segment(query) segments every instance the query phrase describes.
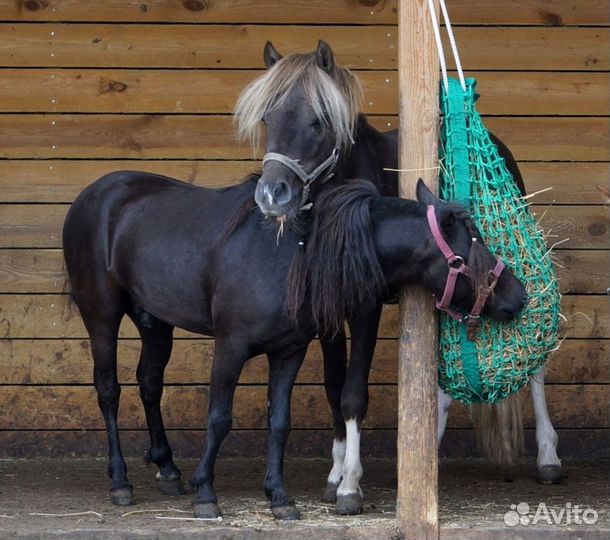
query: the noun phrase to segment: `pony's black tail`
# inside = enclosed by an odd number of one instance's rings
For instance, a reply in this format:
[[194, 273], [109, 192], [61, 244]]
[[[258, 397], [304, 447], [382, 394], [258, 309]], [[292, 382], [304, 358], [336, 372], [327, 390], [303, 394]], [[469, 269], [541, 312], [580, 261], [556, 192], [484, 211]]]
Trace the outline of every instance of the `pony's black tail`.
[[63, 310], [64, 318], [68, 318], [74, 313], [78, 306], [77, 305], [75, 293], [72, 287], [67, 270], [65, 261], [64, 259], [62, 272], [63, 276], [62, 292], [63, 304]]

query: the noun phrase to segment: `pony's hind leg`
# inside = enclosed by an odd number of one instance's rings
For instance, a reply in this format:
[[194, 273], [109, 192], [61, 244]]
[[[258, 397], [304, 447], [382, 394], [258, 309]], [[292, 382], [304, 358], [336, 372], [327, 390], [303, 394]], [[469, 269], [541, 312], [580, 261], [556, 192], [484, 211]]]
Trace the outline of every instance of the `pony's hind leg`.
[[333, 465], [327, 479], [327, 484], [323, 496], [325, 502], [336, 503], [337, 490], [343, 476], [343, 470], [346, 448], [346, 428], [341, 406], [341, 397], [346, 378], [347, 362], [347, 356], [346, 337], [344, 331], [333, 337], [321, 336], [320, 340], [323, 354], [325, 387], [327, 399], [331, 409], [334, 431], [334, 437], [332, 451]]
[[115, 294], [109, 290], [105, 296], [93, 302], [85, 298], [77, 297], [77, 303], [89, 335], [94, 365], [94, 384], [97, 392], [98, 404], [104, 418], [108, 438], [109, 450], [108, 474], [111, 479], [110, 497], [113, 504], [124, 506], [135, 503], [133, 489], [127, 478], [127, 467], [121, 451], [117, 416], [121, 391], [117, 375], [117, 340], [120, 323], [124, 313], [123, 304], [119, 290]]
[[159, 488], [163, 493], [170, 495], [181, 495], [185, 493], [181, 478], [181, 473], [174, 463], [171, 449], [167, 439], [160, 406], [163, 389], [164, 371], [171, 355], [173, 340], [173, 327], [147, 314], [146, 317], [132, 317], [139, 331], [142, 341], [142, 347], [140, 359], [137, 370], [137, 377], [140, 391], [140, 395], [145, 411], [151, 445], [146, 456], [147, 462], [151, 462], [158, 466], [157, 480]]
[[268, 417], [268, 447], [267, 470], [264, 485], [265, 492], [270, 502], [271, 511], [276, 519], [285, 520], [291, 520], [300, 519], [300, 514], [295, 506], [294, 500], [288, 496], [283, 477], [284, 451], [290, 428], [290, 404], [292, 389], [299, 370], [306, 353], [307, 347], [300, 348], [286, 352], [282, 351], [269, 354]]
[[441, 443], [445, 431], [450, 407], [453, 400], [451, 396], [447, 394], [439, 387], [438, 392], [438, 414], [437, 437], [437, 443], [439, 450]]
[[562, 476], [561, 462], [557, 455], [556, 447], [557, 449], [558, 438], [555, 430], [551, 422], [545, 397], [544, 384], [544, 371], [542, 370], [533, 377], [532, 377], [530, 386], [535, 414], [536, 432], [536, 439], [538, 448], [537, 467], [537, 481], [543, 484], [553, 484], [561, 482]]

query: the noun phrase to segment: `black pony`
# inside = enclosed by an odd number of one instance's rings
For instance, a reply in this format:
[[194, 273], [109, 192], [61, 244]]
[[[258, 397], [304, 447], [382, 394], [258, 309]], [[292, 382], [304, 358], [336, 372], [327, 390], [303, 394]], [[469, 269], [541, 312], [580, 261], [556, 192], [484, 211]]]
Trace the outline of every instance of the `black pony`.
[[[299, 221], [305, 210], [318, 203], [317, 196], [327, 188], [347, 183], [353, 178], [368, 178], [383, 195], [398, 196], [398, 158], [397, 131], [380, 132], [370, 125], [364, 115], [359, 113], [362, 93], [358, 80], [349, 70], [337, 64], [330, 46], [322, 40], [314, 53], [281, 55], [269, 41], [265, 46], [264, 57], [268, 70], [244, 89], [235, 108], [238, 134], [256, 147], [261, 143], [264, 123], [266, 151], [263, 161], [263, 171], [254, 197], [260, 209], [267, 217], [277, 219], [283, 226]], [[362, 306], [355, 322], [349, 313], [345, 314], [353, 335], [349, 366], [343, 322], [333, 321], [320, 336], [324, 360], [327, 397], [332, 411], [335, 436], [333, 447], [333, 467], [328, 477], [325, 501], [337, 501], [337, 509], [344, 514], [361, 512], [362, 501], [359, 479], [362, 473], [359, 456], [360, 426], [368, 408], [366, 384], [374, 350], [380, 310], [380, 306], [372, 306], [367, 318]], [[503, 464], [509, 464], [518, 451], [520, 426], [506, 427], [505, 419], [520, 418], [518, 398], [501, 402], [495, 413], [489, 408], [482, 408], [475, 417], [482, 440], [486, 441], [487, 451]], [[539, 479], [548, 483], [560, 478], [561, 471], [555, 449], [557, 440], [546, 410], [542, 385], [533, 385], [534, 405], [543, 421], [539, 433]], [[509, 149], [498, 139], [492, 136], [521, 190], [525, 194], [521, 173]], [[439, 441], [442, 435], [451, 398], [439, 391]], [[326, 297], [322, 297], [323, 309], [331, 309]], [[507, 432], [515, 435], [509, 442], [503, 437]], [[319, 277], [314, 273], [310, 278], [315, 281]]]
[[[266, 352], [269, 361], [268, 418], [268, 462], [264, 486], [273, 514], [280, 519], [295, 519], [300, 516], [283, 483], [283, 455], [290, 424], [290, 397], [295, 378], [321, 317], [308, 300], [333, 291], [342, 291], [330, 314], [336, 318], [348, 313], [355, 333], [370, 320], [358, 318], [362, 299], [379, 312], [382, 301], [406, 283], [419, 281], [438, 295], [448, 275], [447, 261], [434, 243], [426, 217], [426, 205], [433, 205], [445, 239], [457, 254], [481, 268], [492, 269], [496, 258], [479, 242], [473, 244], [472, 238], [479, 236], [464, 210], [439, 202], [421, 183], [418, 193], [421, 202], [379, 197], [371, 183], [357, 182], [322, 196], [313, 212], [306, 246], [300, 247], [301, 238], [288, 229], [278, 245], [274, 228], [267, 226], [256, 208], [227, 234], [228, 217], [235, 215], [254, 194], [257, 178], [228, 189], [210, 190], [149, 173], [126, 171], [109, 174], [85, 189], [71, 206], [63, 230], [64, 253], [73, 295], [89, 334], [94, 364], [94, 380], [108, 435], [111, 501], [120, 505], [133, 504], [134, 498], [119, 442], [118, 411], [120, 388], [117, 378], [117, 334], [123, 316], [133, 319], [143, 342], [137, 376], [151, 439], [149, 459], [159, 467], [159, 485], [164, 492], [181, 493], [181, 480], [165, 434], [160, 407], [164, 369], [170, 357], [174, 326], [216, 337], [209, 391], [206, 449], [191, 482], [199, 490], [193, 505], [196, 516], [209, 518], [221, 515], [214, 489], [214, 464], [221, 443], [231, 427], [233, 396], [243, 366], [249, 358]], [[524, 287], [507, 270], [498, 282], [494, 301], [485, 308], [491, 316], [506, 319], [514, 316], [524, 304]], [[292, 318], [285, 313], [287, 285], [314, 273], [322, 277], [320, 282], [311, 281], [306, 295], [292, 288]], [[477, 284], [460, 277], [454, 303], [470, 310]]]

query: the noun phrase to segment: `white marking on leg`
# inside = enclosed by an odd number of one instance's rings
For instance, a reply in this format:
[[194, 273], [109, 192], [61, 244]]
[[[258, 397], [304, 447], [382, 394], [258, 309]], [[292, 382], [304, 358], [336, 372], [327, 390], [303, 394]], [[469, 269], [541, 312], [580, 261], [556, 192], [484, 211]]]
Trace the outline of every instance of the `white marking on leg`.
[[333, 462], [333, 466], [328, 476], [327, 483], [339, 484], [343, 475], [343, 470], [346, 451], [346, 441], [342, 440], [334, 439], [332, 451]]
[[532, 399], [535, 413], [536, 429], [536, 438], [538, 449], [537, 465], [539, 468], [545, 465], [562, 465], [557, 455], [556, 449], [558, 441], [558, 437], [551, 421], [549, 414], [545, 397], [544, 382], [544, 373], [542, 369], [539, 373], [532, 377], [530, 386]]
[[363, 471], [360, 460], [360, 432], [355, 419], [346, 420], [346, 449], [343, 470], [343, 478], [337, 490], [337, 495], [347, 495], [351, 493], [357, 493], [362, 495], [362, 491], [358, 482], [362, 476]]
[[440, 387], [438, 390], [438, 417], [437, 440], [439, 448], [445, 431], [449, 412], [449, 409], [453, 399], [450, 395], [446, 394]]

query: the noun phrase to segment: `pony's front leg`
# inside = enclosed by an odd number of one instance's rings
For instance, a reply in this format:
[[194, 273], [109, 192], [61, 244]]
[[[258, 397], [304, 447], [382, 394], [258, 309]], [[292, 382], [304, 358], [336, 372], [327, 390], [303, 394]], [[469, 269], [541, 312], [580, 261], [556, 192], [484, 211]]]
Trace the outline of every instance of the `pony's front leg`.
[[293, 385], [306, 353], [308, 347], [299, 347], [295, 350], [274, 352], [268, 355], [269, 365], [268, 408], [268, 448], [267, 471], [264, 483], [264, 490], [270, 502], [271, 511], [276, 519], [285, 520], [295, 520], [301, 517], [295, 506], [294, 500], [289, 497], [285, 485], [283, 475], [284, 454], [286, 442], [290, 431], [290, 402]]
[[325, 388], [327, 399], [331, 409], [334, 432], [332, 451], [333, 465], [327, 479], [327, 484], [323, 496], [325, 502], [336, 503], [337, 490], [343, 476], [343, 471], [346, 448], [346, 428], [341, 407], [341, 397], [346, 378], [347, 362], [347, 349], [345, 332], [342, 330], [333, 337], [327, 335], [319, 336], [323, 355]]
[[217, 337], [215, 344], [215, 351], [209, 388], [208, 403], [208, 418], [206, 446], [203, 456], [194, 473], [191, 484], [199, 489], [193, 504], [195, 516], [202, 518], [217, 518], [221, 516], [214, 488], [214, 468], [217, 455], [222, 442], [230, 430], [232, 423], [232, 411], [235, 389], [244, 364], [248, 357], [247, 348], [230, 342], [230, 340]]
[[359, 483], [363, 472], [360, 459], [360, 438], [361, 426], [366, 414], [368, 406], [368, 379], [375, 348], [377, 333], [381, 311], [381, 304], [366, 317], [348, 321], [352, 338], [350, 360], [342, 396], [342, 410], [346, 425], [346, 440], [345, 457], [343, 467], [343, 477], [337, 491], [336, 509], [339, 514], [350, 515], [361, 513], [363, 508], [363, 494]]
[[558, 442], [558, 437], [550, 419], [545, 397], [544, 382], [544, 371], [540, 370], [531, 380], [530, 386], [535, 414], [536, 430], [536, 438], [538, 450], [537, 463], [537, 481], [543, 484], [553, 484], [561, 482], [562, 475], [561, 462], [557, 455], [556, 449]]

